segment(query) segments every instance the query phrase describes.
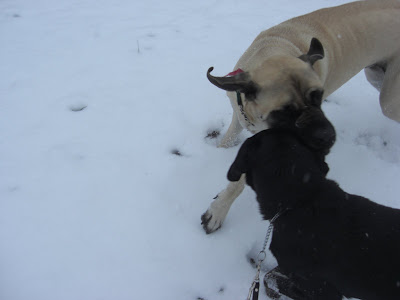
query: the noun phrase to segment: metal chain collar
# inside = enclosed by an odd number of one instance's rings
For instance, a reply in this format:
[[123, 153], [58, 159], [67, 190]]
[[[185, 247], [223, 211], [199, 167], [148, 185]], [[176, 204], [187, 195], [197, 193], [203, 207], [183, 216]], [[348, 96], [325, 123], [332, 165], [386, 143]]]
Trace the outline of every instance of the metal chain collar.
[[237, 97], [237, 103], [239, 107], [239, 109], [243, 117], [246, 122], [253, 126], [255, 126], [252, 122], [251, 123], [244, 111], [243, 102], [242, 103], [241, 93], [238, 91], [236, 91]]

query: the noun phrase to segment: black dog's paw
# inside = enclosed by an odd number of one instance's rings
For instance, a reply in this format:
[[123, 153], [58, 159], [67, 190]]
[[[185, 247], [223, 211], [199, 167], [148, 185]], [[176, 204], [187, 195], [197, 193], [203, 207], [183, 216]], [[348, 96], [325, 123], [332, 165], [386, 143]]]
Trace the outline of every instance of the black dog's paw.
[[208, 209], [201, 217], [201, 224], [206, 233], [209, 234], [217, 230], [221, 227], [222, 223], [217, 221], [213, 216], [213, 215]]
[[218, 230], [222, 225], [226, 217], [230, 207], [230, 205], [226, 205], [226, 198], [221, 198], [219, 194], [213, 198], [215, 200], [211, 204], [207, 210], [201, 217], [201, 223], [206, 233], [209, 234]]

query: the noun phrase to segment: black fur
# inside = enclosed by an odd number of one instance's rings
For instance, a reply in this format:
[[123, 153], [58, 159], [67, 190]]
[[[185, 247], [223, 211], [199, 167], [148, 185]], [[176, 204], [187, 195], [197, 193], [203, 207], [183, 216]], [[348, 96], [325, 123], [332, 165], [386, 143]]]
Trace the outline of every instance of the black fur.
[[319, 154], [326, 155], [335, 142], [336, 138], [336, 133], [334, 127], [325, 116], [320, 107], [320, 102], [319, 105], [311, 105], [301, 110], [288, 106], [280, 110], [272, 111], [267, 118], [267, 122], [270, 128], [284, 128], [289, 129], [296, 133], [307, 145], [315, 150]]
[[[334, 181], [326, 179], [328, 168], [324, 160], [335, 140], [334, 129], [332, 134], [331, 125], [320, 110], [312, 108], [302, 126], [292, 125], [300, 116], [291, 114], [289, 109], [276, 118], [277, 128], [262, 131], [245, 141], [228, 173], [228, 180], [237, 181], [244, 172], [248, 183], [255, 190], [263, 219], [270, 220], [277, 212], [284, 212], [274, 223], [273, 236], [270, 249], [278, 262], [279, 272], [288, 277], [287, 282], [278, 284], [280, 292], [295, 299], [341, 299], [342, 295], [355, 298], [377, 300], [400, 299], [400, 210], [383, 206], [359, 196], [346, 193]], [[320, 131], [327, 131], [327, 136]]]

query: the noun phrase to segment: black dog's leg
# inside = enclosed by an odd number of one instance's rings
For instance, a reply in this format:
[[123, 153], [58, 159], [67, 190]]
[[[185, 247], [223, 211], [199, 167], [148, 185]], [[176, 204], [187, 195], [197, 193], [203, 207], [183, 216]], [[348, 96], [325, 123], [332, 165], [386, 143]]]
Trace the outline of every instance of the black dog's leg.
[[337, 290], [326, 282], [318, 280], [310, 280], [304, 279], [298, 276], [284, 274], [278, 267], [277, 267], [265, 274], [264, 280], [267, 296], [273, 299], [280, 299], [280, 295], [284, 295], [295, 300], [342, 300], [342, 295]]

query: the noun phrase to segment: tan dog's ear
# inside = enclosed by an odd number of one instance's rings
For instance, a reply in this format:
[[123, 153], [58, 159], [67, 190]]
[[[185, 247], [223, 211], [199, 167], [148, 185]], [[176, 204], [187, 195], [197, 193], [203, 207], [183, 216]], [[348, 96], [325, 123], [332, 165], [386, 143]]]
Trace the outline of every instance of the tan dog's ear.
[[319, 60], [324, 58], [324, 50], [322, 45], [320, 41], [316, 38], [312, 38], [310, 45], [310, 47], [308, 53], [300, 56], [299, 58], [304, 61], [309, 63], [310, 65], [314, 65], [315, 62]]
[[257, 92], [258, 88], [257, 84], [252, 81], [249, 73], [243, 71], [239, 72], [232, 76], [217, 77], [210, 75], [211, 71], [213, 71], [213, 67], [210, 67], [207, 72], [207, 77], [210, 82], [219, 88], [228, 91], [236, 91], [247, 94], [247, 93], [254, 94]]

